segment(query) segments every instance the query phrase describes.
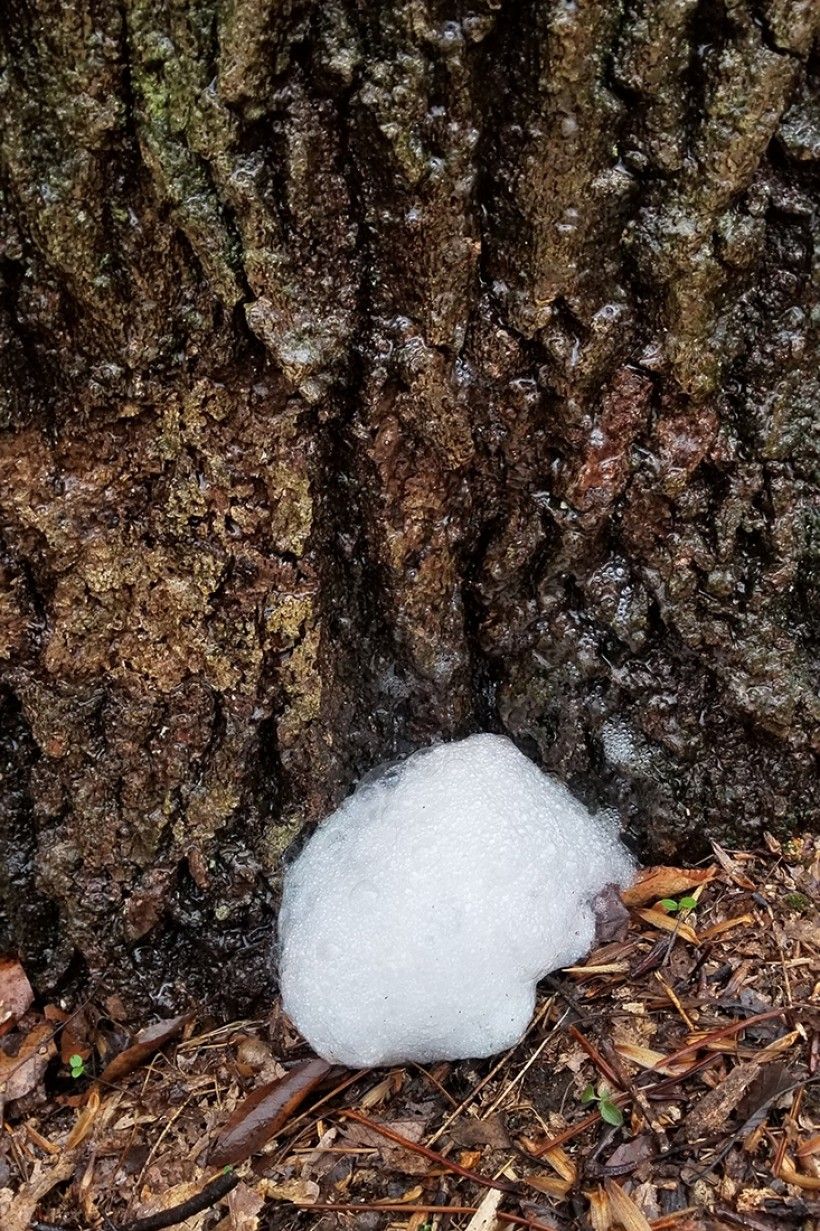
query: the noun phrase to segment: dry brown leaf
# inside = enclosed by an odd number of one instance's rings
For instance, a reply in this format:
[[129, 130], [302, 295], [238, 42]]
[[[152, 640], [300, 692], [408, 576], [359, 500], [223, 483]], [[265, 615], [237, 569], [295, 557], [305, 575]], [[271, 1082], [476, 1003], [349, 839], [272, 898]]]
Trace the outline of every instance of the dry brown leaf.
[[598, 1188], [585, 1193], [590, 1205], [590, 1220], [592, 1231], [610, 1231], [613, 1224], [611, 1207], [603, 1188]]
[[94, 1049], [89, 1037], [91, 1028], [85, 1012], [81, 1009], [70, 1015], [60, 1010], [58, 1006], [52, 1004], [45, 1006], [44, 1013], [47, 1019], [59, 1027], [58, 1040], [61, 1061], [66, 1067], [70, 1067], [70, 1056], [79, 1054], [83, 1060], [89, 1060]]
[[8, 1032], [31, 1006], [34, 998], [33, 991], [23, 968], [17, 959], [10, 957], [0, 957], [0, 1036]]
[[614, 1042], [615, 1049], [619, 1055], [642, 1068], [651, 1069], [668, 1076], [674, 1076], [684, 1071], [686, 1064], [672, 1065], [664, 1063], [665, 1059], [664, 1053], [623, 1040]]
[[762, 1065], [790, 1050], [795, 1044], [801, 1042], [803, 1036], [800, 1030], [794, 1030], [773, 1041], [755, 1055], [756, 1062]]
[[227, 1198], [228, 1212], [224, 1218], [215, 1226], [214, 1231], [257, 1231], [259, 1224], [259, 1214], [264, 1206], [265, 1198], [255, 1189], [241, 1181], [230, 1193]]
[[[169, 1210], [190, 1200], [201, 1193], [203, 1184], [201, 1176], [194, 1180], [185, 1180], [155, 1193], [150, 1192], [135, 1206], [135, 1213], [140, 1219]], [[199, 1231], [212, 1211], [207, 1209], [188, 1218], [180, 1225], [186, 1231]]]
[[638, 909], [635, 913], [644, 921], [657, 929], [671, 933], [694, 945], [698, 945], [699, 941], [697, 935], [689, 924], [683, 921], [677, 916], [668, 915], [662, 911], [654, 909]]
[[383, 1079], [365, 1093], [359, 1102], [359, 1106], [364, 1110], [370, 1110], [397, 1092], [403, 1084], [403, 1077], [401, 1071], [390, 1073]]
[[47, 1022], [42, 1022], [31, 1030], [22, 1043], [17, 1054], [13, 1056], [0, 1052], [0, 1101], [11, 1102], [28, 1094], [35, 1088], [41, 1079], [50, 1059], [56, 1054], [56, 1048], [53, 1038], [53, 1030]]
[[462, 1150], [459, 1154], [457, 1160], [460, 1166], [469, 1169], [473, 1169], [480, 1163], [482, 1152], [480, 1149], [474, 1149], [470, 1150]]
[[59, 1155], [62, 1151], [63, 1147], [55, 1144], [41, 1134], [29, 1120], [24, 1125], [27, 1134], [32, 1141], [41, 1149], [46, 1153], [52, 1155]]
[[548, 1175], [544, 1173], [537, 1173], [526, 1176], [527, 1185], [558, 1199], [564, 1198], [571, 1189], [572, 1183], [559, 1177]]
[[650, 1223], [642, 1211], [617, 1183], [611, 1180], [605, 1180], [605, 1187], [614, 1220], [621, 1225], [624, 1231], [651, 1231]]
[[716, 876], [716, 870], [713, 866], [706, 869], [685, 869], [663, 866], [657, 866], [642, 869], [635, 883], [621, 893], [622, 901], [629, 907], [639, 906], [666, 898], [675, 897], [680, 894], [711, 881]]
[[258, 1151], [279, 1132], [296, 1109], [329, 1072], [332, 1066], [323, 1060], [313, 1059], [296, 1064], [285, 1076], [257, 1088], [239, 1105], [222, 1130], [209, 1157], [210, 1164], [216, 1167], [238, 1164]]
[[277, 1183], [267, 1180], [263, 1181], [260, 1190], [266, 1198], [273, 1200], [282, 1200], [298, 1204], [312, 1205], [318, 1200], [320, 1189], [316, 1181], [299, 1178], [293, 1178]]
[[478, 1146], [489, 1146], [496, 1149], [508, 1149], [511, 1143], [502, 1116], [498, 1113], [494, 1113], [481, 1120], [468, 1116], [462, 1116], [448, 1127], [447, 1133], [456, 1145], [468, 1148]]
[[89, 1092], [87, 1104], [80, 1114], [65, 1143], [65, 1149], [72, 1149], [83, 1141], [90, 1131], [99, 1109], [100, 1103], [100, 1094], [95, 1088]]
[[742, 870], [736, 861], [732, 859], [720, 844], [713, 841], [711, 845], [716, 859], [722, 869], [737, 886], [753, 892], [756, 888], [754, 883]]
[[184, 1014], [178, 1017], [158, 1022], [140, 1031], [130, 1046], [116, 1056], [104, 1069], [100, 1077], [101, 1081], [115, 1083], [134, 1071], [170, 1041], [180, 1035], [184, 1027], [191, 1019], [191, 1014]]
[[754, 917], [749, 914], [745, 914], [718, 922], [708, 927], [700, 933], [700, 939], [701, 943], [738, 926], [755, 923]]
[[606, 1169], [610, 1176], [627, 1174], [652, 1158], [655, 1152], [655, 1148], [651, 1136], [647, 1133], [643, 1133], [624, 1142], [608, 1157], [606, 1164]]
[[816, 1134], [804, 1142], [800, 1143], [796, 1150], [796, 1154], [800, 1158], [810, 1157], [817, 1153], [820, 1153], [820, 1134]]
[[[350, 1120], [345, 1126], [343, 1140], [353, 1145], [376, 1148], [379, 1152], [384, 1166], [409, 1175], [422, 1175], [428, 1172], [430, 1164], [424, 1157], [390, 1141], [373, 1129]], [[384, 1122], [384, 1127], [392, 1130], [411, 1142], [418, 1144], [424, 1136], [427, 1121], [416, 1118]]]
[[566, 1151], [560, 1146], [556, 1146], [544, 1153], [542, 1157], [550, 1164], [561, 1178], [570, 1184], [574, 1183], [577, 1177], [577, 1169], [575, 1163]]

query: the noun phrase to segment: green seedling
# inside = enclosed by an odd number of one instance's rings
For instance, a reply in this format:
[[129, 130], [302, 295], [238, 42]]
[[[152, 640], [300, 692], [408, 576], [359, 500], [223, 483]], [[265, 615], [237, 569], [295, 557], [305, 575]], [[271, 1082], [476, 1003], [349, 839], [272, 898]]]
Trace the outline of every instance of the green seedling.
[[659, 904], [663, 908], [669, 913], [675, 913], [695, 909], [697, 905], [697, 901], [694, 897], [686, 896], [676, 900], [670, 898], [662, 899]]
[[619, 1128], [623, 1124], [624, 1118], [622, 1112], [612, 1099], [610, 1091], [603, 1085], [599, 1085], [597, 1092], [591, 1084], [586, 1087], [581, 1096], [581, 1102], [585, 1105], [596, 1103], [599, 1114], [605, 1122]]
[[78, 1054], [74, 1054], [69, 1057], [68, 1065], [72, 1079], [78, 1079], [84, 1076], [86, 1071], [83, 1058]]

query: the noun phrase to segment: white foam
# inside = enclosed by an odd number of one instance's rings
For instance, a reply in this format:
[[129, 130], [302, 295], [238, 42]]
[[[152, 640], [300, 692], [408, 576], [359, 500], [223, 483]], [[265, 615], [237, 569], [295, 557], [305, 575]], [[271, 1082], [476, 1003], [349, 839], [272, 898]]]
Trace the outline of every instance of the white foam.
[[635, 733], [627, 724], [618, 719], [611, 719], [604, 724], [601, 734], [605, 759], [613, 766], [621, 769], [644, 770], [648, 767], [648, 759], [645, 752], [637, 742]]
[[353, 1067], [491, 1055], [515, 1043], [530, 1021], [538, 978], [585, 955], [593, 943], [595, 922], [590, 900], [608, 883], [628, 884], [633, 874], [632, 860], [609, 825], [591, 815], [562, 785], [542, 772], [502, 736], [480, 735], [419, 752], [361, 786], [320, 826], [286, 874], [279, 924], [280, 975], [284, 1009], [320, 1056]]

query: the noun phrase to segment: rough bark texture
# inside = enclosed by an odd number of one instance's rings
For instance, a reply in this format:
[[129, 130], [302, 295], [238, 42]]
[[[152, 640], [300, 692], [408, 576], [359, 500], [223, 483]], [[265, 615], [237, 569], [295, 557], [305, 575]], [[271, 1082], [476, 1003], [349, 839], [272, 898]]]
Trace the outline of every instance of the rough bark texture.
[[373, 765], [430, 739], [503, 729], [593, 805], [618, 809], [650, 858], [817, 824], [818, 356], [812, 340], [812, 260], [820, 136], [812, 0], [448, 0], [9, 0], [2, 14], [0, 509], [2, 723], [0, 943], [17, 947], [44, 987], [77, 967], [158, 1006], [216, 992], [239, 1007], [264, 991], [268, 923], [281, 851]]

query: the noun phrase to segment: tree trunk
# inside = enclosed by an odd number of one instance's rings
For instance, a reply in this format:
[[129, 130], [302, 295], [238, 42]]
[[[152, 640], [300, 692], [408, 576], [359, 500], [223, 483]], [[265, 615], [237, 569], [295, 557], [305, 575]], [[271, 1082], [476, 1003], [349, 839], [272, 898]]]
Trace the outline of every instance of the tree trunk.
[[647, 858], [702, 855], [710, 838], [739, 844], [817, 824], [818, 352], [812, 349], [812, 240], [820, 147], [812, 0], [452, 0], [9, 0], [2, 17], [0, 496], [0, 663], [3, 672], [0, 945], [16, 947], [44, 988], [74, 973], [163, 1008], [202, 995], [241, 1008], [266, 992], [269, 927], [282, 851], [375, 764], [432, 740], [502, 729], [593, 806], [617, 809]]

